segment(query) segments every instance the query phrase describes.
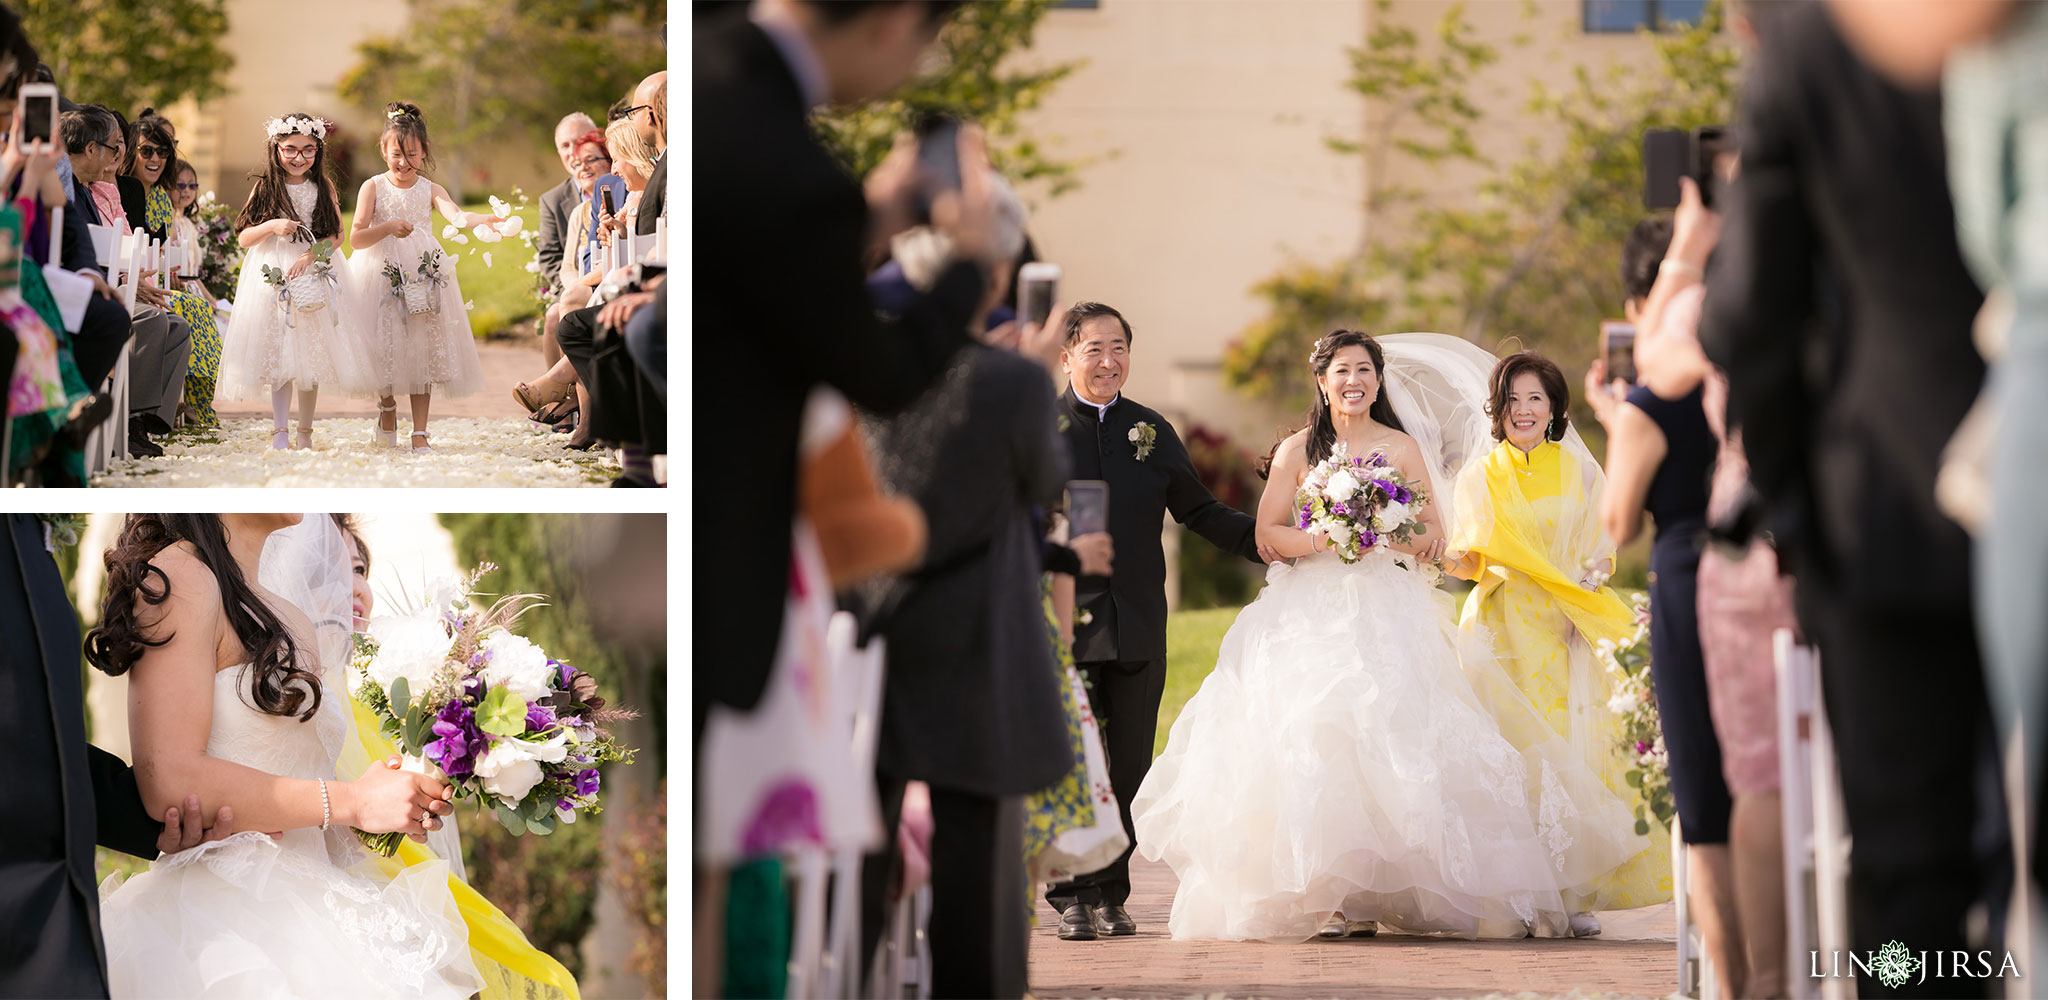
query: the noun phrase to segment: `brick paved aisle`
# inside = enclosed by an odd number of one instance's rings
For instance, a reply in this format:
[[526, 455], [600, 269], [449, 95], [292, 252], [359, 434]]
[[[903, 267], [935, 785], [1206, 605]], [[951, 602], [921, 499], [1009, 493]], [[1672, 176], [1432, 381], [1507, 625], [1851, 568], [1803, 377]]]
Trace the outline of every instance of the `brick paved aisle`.
[[1128, 906], [1141, 931], [1136, 937], [1065, 943], [1055, 937], [1057, 915], [1040, 899], [1031, 947], [1031, 984], [1034, 997], [1359, 997], [1426, 998], [1528, 993], [1539, 996], [1667, 996], [1676, 988], [1674, 910], [1671, 904], [1602, 914], [1603, 936], [1588, 940], [1460, 941], [1396, 936], [1298, 944], [1171, 941], [1165, 928], [1176, 880], [1166, 865], [1133, 859], [1133, 894]]

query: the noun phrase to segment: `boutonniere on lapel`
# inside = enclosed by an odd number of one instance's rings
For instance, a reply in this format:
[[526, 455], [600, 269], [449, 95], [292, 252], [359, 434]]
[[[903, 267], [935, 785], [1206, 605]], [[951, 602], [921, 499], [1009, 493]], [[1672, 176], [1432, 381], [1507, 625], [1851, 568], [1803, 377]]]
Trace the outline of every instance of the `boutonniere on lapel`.
[[1071, 426], [1071, 418], [1065, 413], [1061, 413], [1057, 415], [1056, 428], [1058, 432], [1063, 433], [1067, 432]]
[[58, 548], [77, 545], [85, 527], [85, 515], [73, 513], [40, 513], [35, 516], [43, 523], [45, 547], [48, 552], [54, 554]]
[[1136, 459], [1141, 462], [1147, 459], [1155, 446], [1157, 438], [1156, 428], [1148, 422], [1140, 421], [1132, 427], [1128, 434], [1128, 438], [1135, 446]]

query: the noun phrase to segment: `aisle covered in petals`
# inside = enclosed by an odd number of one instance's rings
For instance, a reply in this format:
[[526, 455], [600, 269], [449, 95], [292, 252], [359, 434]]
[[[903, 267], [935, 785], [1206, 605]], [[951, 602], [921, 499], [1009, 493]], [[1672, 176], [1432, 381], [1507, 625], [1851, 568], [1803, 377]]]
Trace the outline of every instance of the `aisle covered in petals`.
[[218, 430], [186, 430], [166, 439], [162, 457], [117, 461], [108, 473], [92, 478], [93, 487], [467, 487], [605, 487], [621, 470], [614, 453], [600, 449], [584, 452], [567, 448], [568, 435], [538, 429], [528, 420], [511, 417], [437, 417], [432, 421], [433, 453], [419, 454], [373, 444], [371, 418], [331, 418], [316, 420], [311, 450], [272, 451], [268, 418], [228, 418]]

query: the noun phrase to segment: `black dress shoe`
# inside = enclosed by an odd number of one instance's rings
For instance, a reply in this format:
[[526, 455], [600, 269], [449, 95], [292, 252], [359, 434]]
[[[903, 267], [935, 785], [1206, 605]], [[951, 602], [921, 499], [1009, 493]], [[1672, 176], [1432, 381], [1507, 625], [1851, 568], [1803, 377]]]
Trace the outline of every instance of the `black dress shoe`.
[[57, 435], [64, 445], [71, 450], [82, 450], [91, 431], [112, 415], [113, 401], [111, 396], [100, 393], [94, 393], [76, 403], [68, 415], [66, 424]]
[[1095, 940], [1098, 936], [1096, 926], [1096, 911], [1090, 904], [1077, 902], [1063, 911], [1058, 930], [1058, 937], [1062, 940]]
[[164, 452], [162, 448], [150, 440], [139, 419], [131, 419], [129, 423], [129, 436], [128, 445], [129, 457], [138, 459], [163, 456]]
[[1099, 933], [1105, 936], [1128, 936], [1135, 935], [1137, 931], [1135, 922], [1122, 905], [1106, 905], [1096, 910], [1096, 917]]

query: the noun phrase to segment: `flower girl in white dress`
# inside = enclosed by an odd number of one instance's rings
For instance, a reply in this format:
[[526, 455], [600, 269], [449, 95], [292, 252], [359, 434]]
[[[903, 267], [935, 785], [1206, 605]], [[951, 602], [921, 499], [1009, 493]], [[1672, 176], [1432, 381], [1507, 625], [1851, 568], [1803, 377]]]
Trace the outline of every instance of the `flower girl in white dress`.
[[252, 399], [270, 393], [274, 409], [273, 449], [286, 449], [292, 392], [297, 389], [300, 416], [297, 438], [288, 445], [298, 450], [311, 447], [313, 412], [320, 386], [354, 387], [368, 380], [368, 360], [349, 331], [359, 322], [352, 315], [350, 297], [341, 291], [340, 226], [337, 195], [325, 172], [327, 123], [311, 116], [289, 115], [267, 121], [267, 165], [235, 223], [241, 245], [247, 249], [226, 331], [217, 395], [230, 399]]
[[437, 391], [448, 397], [463, 397], [484, 388], [483, 374], [456, 276], [455, 260], [444, 251], [432, 231], [431, 212], [436, 208], [457, 228], [504, 223], [503, 217], [464, 212], [438, 184], [421, 176], [419, 167], [431, 164], [431, 148], [419, 107], [398, 101], [386, 106], [387, 124], [379, 139], [379, 149], [389, 169], [362, 184], [352, 228], [348, 286], [363, 320], [361, 329], [374, 373], [368, 386], [380, 397], [376, 438], [387, 446], [396, 446], [396, 394], [410, 395], [413, 426], [410, 443], [414, 452], [431, 452], [427, 426], [430, 397]]

